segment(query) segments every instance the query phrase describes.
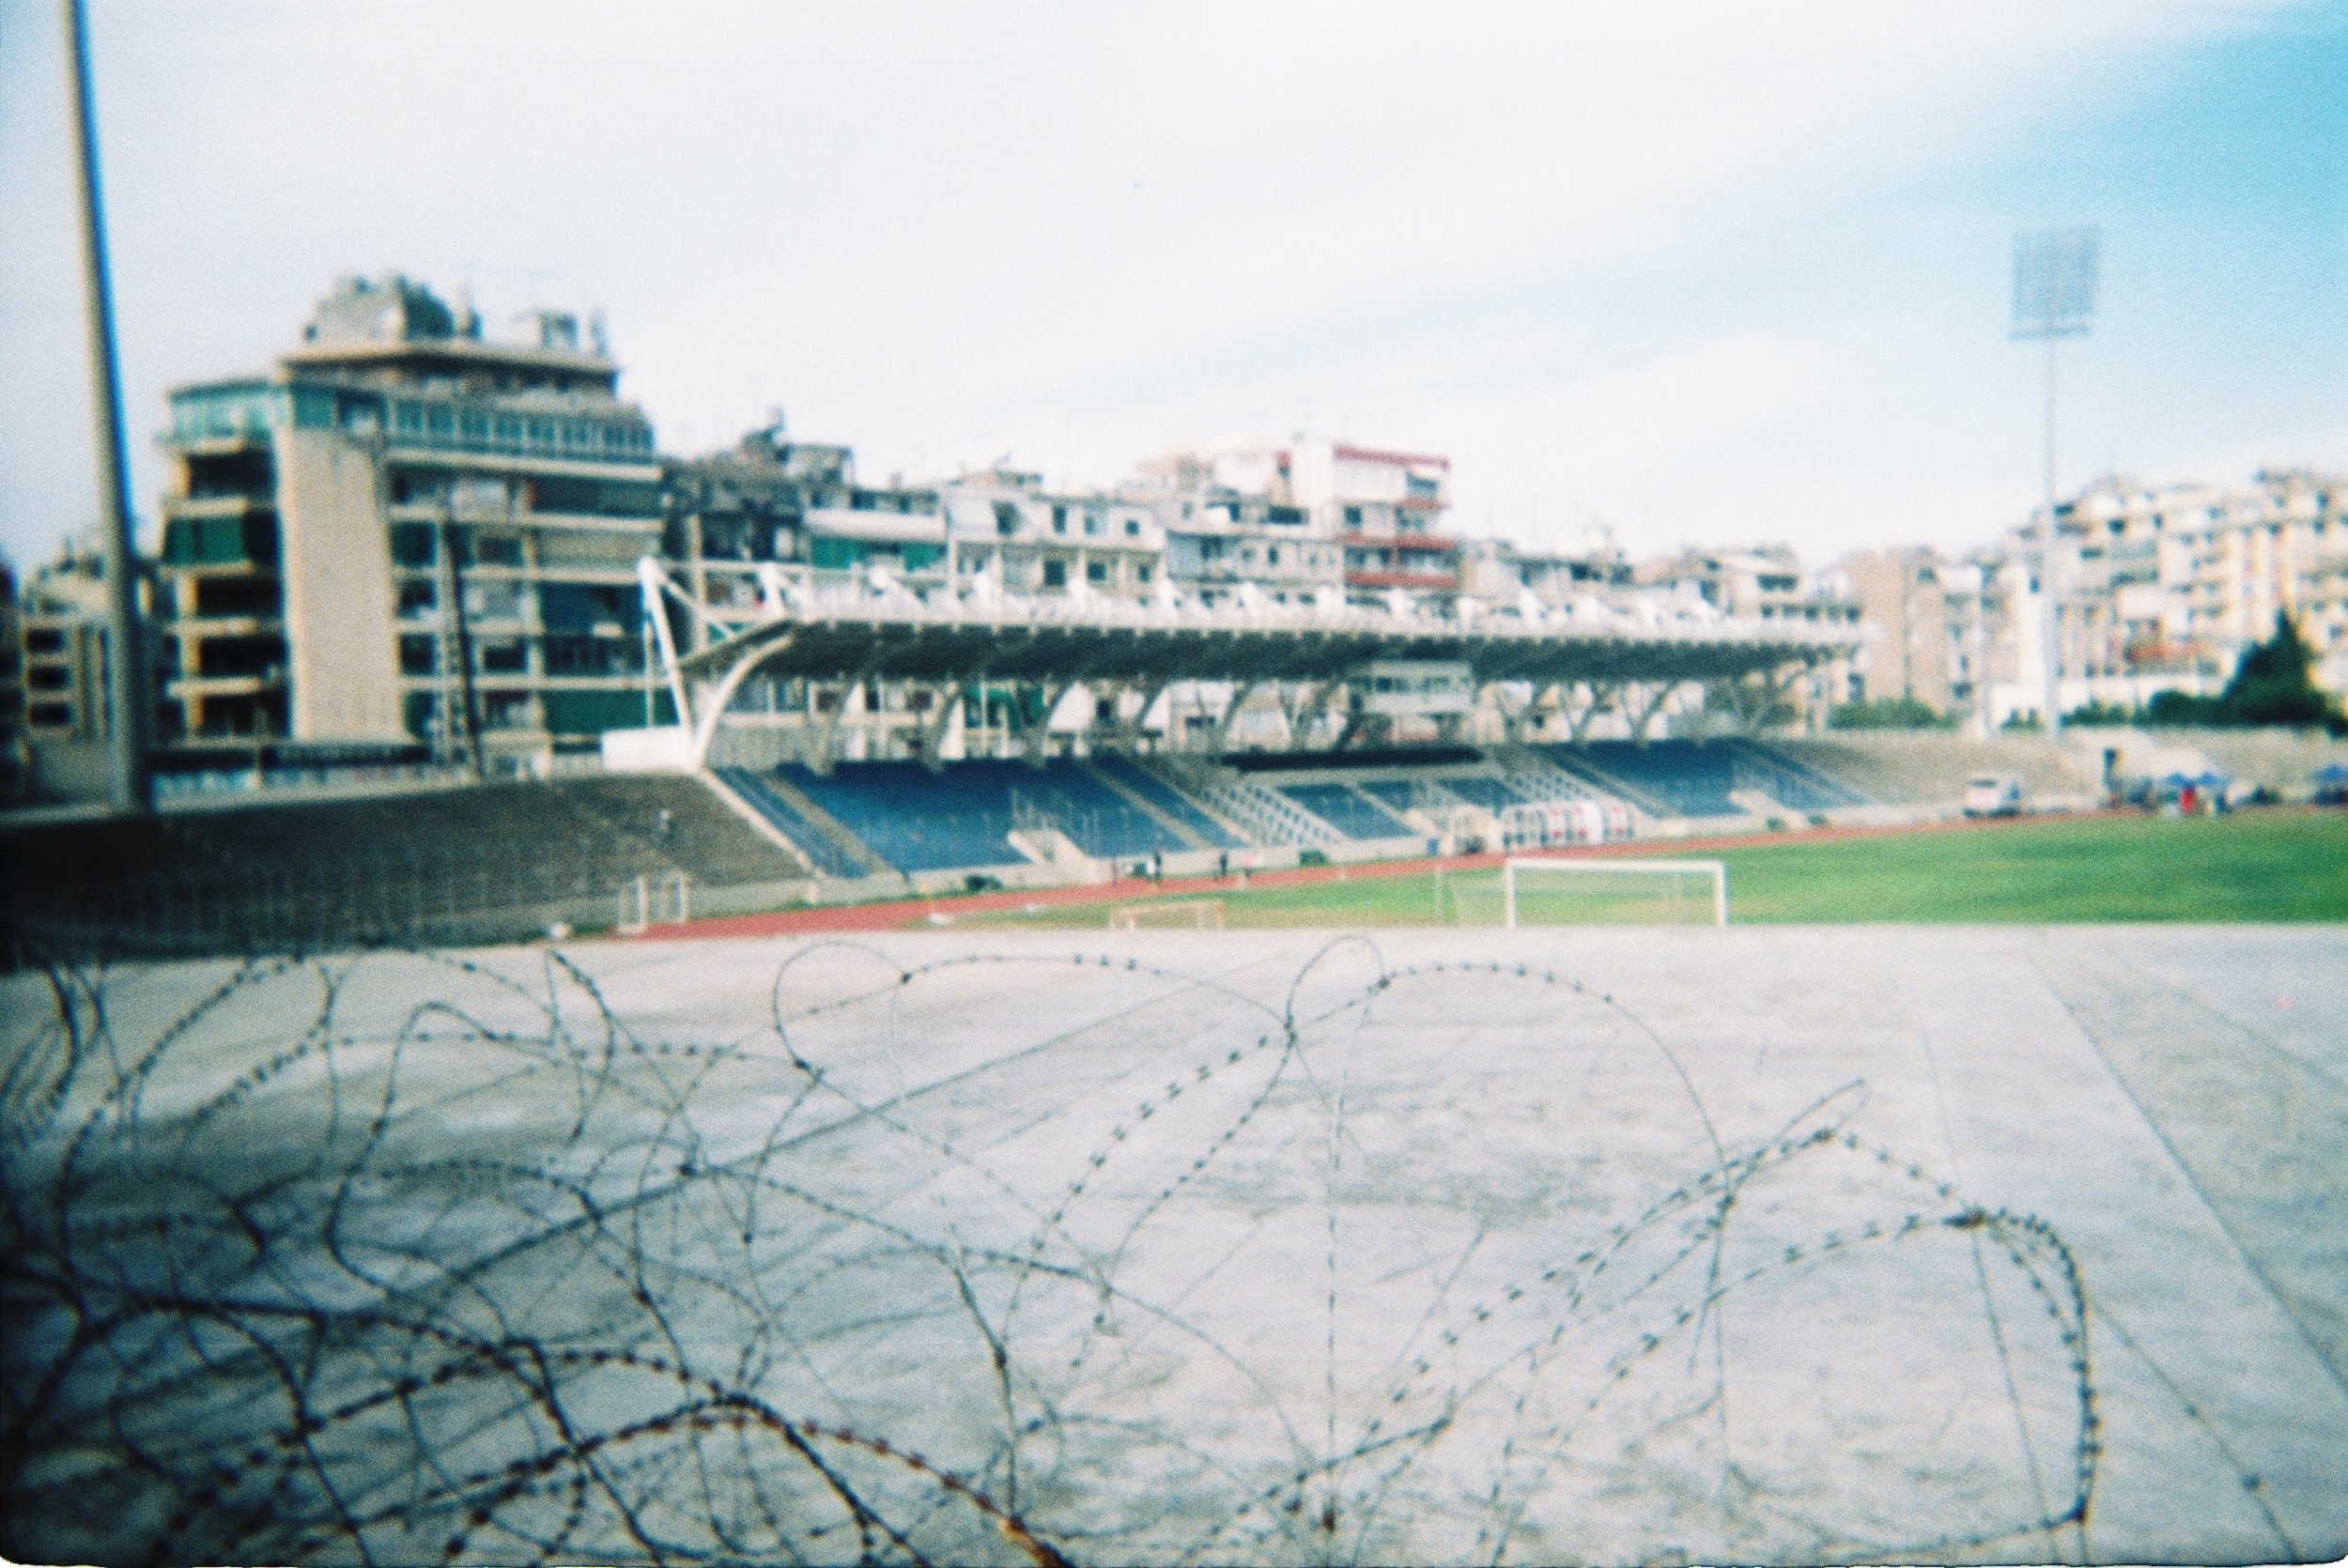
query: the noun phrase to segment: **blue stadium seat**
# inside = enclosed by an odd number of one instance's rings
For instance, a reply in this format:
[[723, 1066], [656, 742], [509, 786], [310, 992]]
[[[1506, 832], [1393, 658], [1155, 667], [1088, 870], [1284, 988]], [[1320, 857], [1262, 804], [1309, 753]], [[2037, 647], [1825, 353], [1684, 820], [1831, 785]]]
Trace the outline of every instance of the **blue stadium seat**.
[[835, 877], [857, 877], [866, 874], [867, 869], [815, 829], [769, 787], [758, 772], [742, 767], [718, 767], [713, 771], [742, 799], [785, 835], [819, 873]]
[[1362, 781], [1357, 787], [1398, 814], [1413, 808], [1418, 797], [1417, 785], [1408, 780]]
[[1243, 842], [1155, 776], [1127, 757], [1113, 753], [1095, 756], [1094, 765], [1160, 808], [1217, 848], [1242, 848]]
[[1412, 836], [1416, 831], [1399, 818], [1344, 784], [1299, 784], [1279, 785], [1279, 792], [1349, 838], [1359, 839], [1383, 839]]
[[1017, 760], [971, 760], [950, 762], [935, 773], [913, 761], [843, 762], [826, 776], [796, 764], [781, 770], [785, 777], [891, 866], [907, 872], [1006, 865], [1020, 859], [1008, 836], [1022, 824], [1055, 826], [1088, 854], [1128, 859], [1193, 847], [1072, 759], [1054, 759], [1039, 769]]
[[1017, 762], [965, 761], [934, 773], [912, 761], [843, 762], [826, 776], [796, 763], [781, 770], [784, 776], [890, 865], [905, 872], [1004, 865], [1021, 858], [1007, 839], [1014, 824], [1011, 799], [1016, 774], [1027, 771]]
[[1758, 788], [1792, 809], [1820, 811], [1871, 804], [1867, 797], [1839, 782], [1813, 765], [1765, 743], [1748, 740], [1729, 742], [1738, 752], [1740, 786]]
[[1729, 745], [1681, 740], [1663, 740], [1642, 745], [1629, 741], [1596, 741], [1578, 746], [1548, 746], [1540, 749], [1570, 761], [1580, 760], [1686, 817], [1739, 816], [1743, 811], [1729, 793], [1740, 786], [1736, 768], [1736, 753]]
[[1445, 776], [1440, 781], [1444, 788], [1466, 801], [1496, 814], [1510, 807], [1524, 803], [1529, 797], [1516, 789], [1506, 779], [1484, 776]]

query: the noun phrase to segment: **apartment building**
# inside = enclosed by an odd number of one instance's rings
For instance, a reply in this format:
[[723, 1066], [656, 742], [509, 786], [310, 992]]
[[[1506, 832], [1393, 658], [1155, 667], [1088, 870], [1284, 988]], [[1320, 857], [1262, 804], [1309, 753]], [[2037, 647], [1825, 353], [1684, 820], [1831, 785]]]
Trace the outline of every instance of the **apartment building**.
[[1203, 605], [1251, 602], [1276, 605], [1306, 605], [1343, 600], [1343, 551], [1331, 528], [1296, 501], [1290, 480], [1291, 454], [1278, 448], [1245, 448], [1212, 453], [1179, 451], [1139, 466], [1133, 493], [1151, 500], [1165, 541], [1165, 573], [1171, 583]]
[[1989, 693], [1997, 682], [2015, 688], [2019, 671], [2008, 621], [2007, 599], [2012, 581], [2006, 559], [1992, 549], [1953, 556], [1925, 546], [1850, 554], [1828, 575], [1836, 592], [1856, 605], [1868, 638], [1851, 664], [1849, 698], [1908, 699], [1980, 730], [1987, 721]]
[[995, 467], [941, 484], [944, 560], [940, 568], [967, 592], [1001, 592], [1038, 598], [1151, 598], [1159, 592], [1166, 565], [1166, 538], [1150, 497], [1128, 490], [1055, 493], [1037, 473]]
[[[2316, 654], [2318, 681], [2334, 692], [2348, 691], [2348, 478], [2292, 470], [2260, 472], [2248, 486], [2195, 484], [2152, 487], [2117, 476], [2105, 478], [2056, 509], [2055, 551], [2047, 586], [2055, 597], [2057, 699], [2065, 713], [2093, 701], [2130, 707], [2167, 688], [2207, 694], [2222, 688], [2245, 650], [2271, 635], [2278, 614], [2294, 620]], [[2008, 541], [2008, 553], [2030, 569], [2034, 590], [2040, 549], [2039, 518]]]
[[1449, 458], [1369, 448], [1326, 439], [1298, 441], [1289, 451], [1290, 484], [1296, 500], [1337, 538], [1343, 549], [1344, 584], [1349, 597], [1359, 603], [1385, 602], [1398, 595], [1434, 604], [1450, 604], [1461, 592], [1459, 543], [1442, 532], [1450, 500]]
[[437, 756], [507, 763], [593, 742], [603, 730], [644, 722], [638, 559], [662, 544], [661, 473], [648, 420], [621, 397], [599, 324], [559, 312], [533, 312], [509, 342], [485, 339], [477, 315], [398, 276], [344, 280], [320, 302], [295, 346], [266, 375], [185, 386], [170, 393], [160, 608], [172, 661], [164, 692], [178, 732], [191, 741], [244, 736], [344, 747], [428, 746]]

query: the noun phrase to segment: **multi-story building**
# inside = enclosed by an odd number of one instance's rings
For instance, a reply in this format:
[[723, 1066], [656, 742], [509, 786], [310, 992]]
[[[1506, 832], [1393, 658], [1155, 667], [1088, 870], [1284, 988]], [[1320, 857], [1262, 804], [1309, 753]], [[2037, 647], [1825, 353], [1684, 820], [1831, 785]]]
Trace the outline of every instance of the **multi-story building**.
[[1312, 514], [1342, 545], [1345, 589], [1354, 602], [1380, 603], [1398, 594], [1437, 604], [1449, 604], [1461, 591], [1459, 543], [1442, 532], [1449, 500], [1449, 458], [1366, 448], [1322, 438], [1297, 442], [1287, 453], [1289, 485], [1296, 504]]
[[100, 557], [70, 541], [56, 560], [39, 570], [19, 594], [16, 615], [22, 650], [23, 722], [25, 738], [34, 746], [101, 743], [109, 733], [111, 718], [107, 675], [107, 596]]
[[1166, 539], [1148, 498], [1127, 492], [1052, 493], [1035, 473], [998, 468], [961, 476], [939, 486], [943, 500], [943, 572], [968, 589], [990, 583], [994, 590], [1032, 597], [1151, 598], [1158, 592], [1166, 565]]
[[1279, 449], [1245, 448], [1206, 453], [1178, 452], [1140, 466], [1135, 492], [1151, 500], [1164, 535], [1165, 569], [1168, 581], [1203, 605], [1241, 601], [1294, 606], [1343, 600], [1343, 550], [1327, 521], [1297, 503], [1290, 482], [1291, 454]]
[[[106, 743], [114, 721], [109, 683], [108, 597], [100, 552], [84, 537], [68, 541], [56, 558], [10, 589], [0, 615], [8, 629], [0, 690], [15, 697], [8, 722], [0, 726], [12, 786], [64, 797], [102, 797], [107, 786]], [[147, 620], [154, 585], [143, 568], [133, 589], [142, 638], [151, 658], [161, 661], [170, 651]], [[149, 679], [160, 686], [160, 661]]]
[[0, 560], [0, 798], [12, 798], [22, 792], [29, 777], [28, 758], [25, 746], [23, 629], [17, 580], [13, 566]]
[[1999, 699], [2004, 709], [2035, 711], [2043, 609], [2036, 598], [2044, 576], [2055, 599], [2057, 705], [2065, 713], [2093, 703], [2131, 709], [2163, 689], [2209, 694], [2222, 688], [2245, 650], [2271, 635], [2278, 615], [2294, 620], [2316, 654], [2318, 681], [2335, 692], [2348, 690], [2348, 481], [2300, 471], [2273, 471], [2238, 489], [2195, 484], [2153, 488], [2113, 475], [2057, 507], [2052, 573], [2040, 574], [2041, 516], [2007, 541], [2030, 607], [2009, 618], [2022, 679]]
[[181, 387], [172, 393], [162, 564], [171, 673], [165, 694], [190, 741], [234, 734], [348, 746], [425, 743], [448, 757], [540, 755], [645, 719], [637, 560], [661, 546], [661, 477], [648, 421], [616, 393], [618, 371], [594, 324], [584, 344], [576, 316], [533, 312], [517, 342], [487, 342], [472, 311], [454, 311], [422, 285], [394, 278], [343, 281], [319, 305], [298, 345], [266, 376]]
[[1851, 663], [1849, 698], [1907, 698], [1980, 730], [1987, 722], [1987, 696], [1993, 682], [2016, 680], [2005, 613], [2008, 563], [1998, 552], [1982, 550], [1956, 557], [1927, 546], [1909, 546], [1846, 556], [1830, 575], [1840, 593], [1857, 606], [1868, 638]]
[[1500, 605], [1521, 603], [1526, 596], [1545, 610], [1572, 610], [1595, 600], [1603, 603], [1634, 586], [1634, 569], [1608, 529], [1594, 527], [1573, 549], [1528, 549], [1503, 538], [1466, 539], [1460, 542], [1460, 592], [1466, 596]]

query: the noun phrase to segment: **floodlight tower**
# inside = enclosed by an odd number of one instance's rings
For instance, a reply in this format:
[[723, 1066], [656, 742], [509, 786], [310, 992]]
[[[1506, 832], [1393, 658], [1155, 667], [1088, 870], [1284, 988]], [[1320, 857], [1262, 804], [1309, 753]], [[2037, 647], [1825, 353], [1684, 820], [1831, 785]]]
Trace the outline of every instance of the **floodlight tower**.
[[116, 811], [140, 815], [153, 809], [152, 783], [146, 744], [151, 700], [147, 686], [150, 669], [141, 636], [134, 577], [137, 568], [124, 453], [118, 367], [95, 126], [87, 28], [81, 0], [62, 0], [61, 13], [67, 46], [68, 83], [74, 118], [75, 160], [85, 275], [94, 452], [101, 526], [100, 542], [106, 590], [108, 739], [111, 804]]
[[2016, 236], [2014, 258], [2012, 337], [2016, 340], [2045, 343], [2045, 508], [2040, 536], [2039, 592], [2042, 648], [2042, 723], [2050, 738], [2059, 730], [2057, 683], [2058, 608], [2054, 578], [2057, 492], [2057, 346], [2062, 338], [2085, 336], [2092, 322], [2099, 265], [2100, 236], [2093, 226], [2041, 230]]

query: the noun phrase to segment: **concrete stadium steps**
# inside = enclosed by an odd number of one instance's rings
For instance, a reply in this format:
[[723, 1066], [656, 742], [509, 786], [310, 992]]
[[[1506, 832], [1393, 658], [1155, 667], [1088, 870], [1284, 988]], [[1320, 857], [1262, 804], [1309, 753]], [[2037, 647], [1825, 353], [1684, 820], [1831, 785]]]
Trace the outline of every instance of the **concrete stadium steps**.
[[560, 797], [596, 817], [616, 833], [634, 836], [698, 884], [726, 885], [771, 880], [807, 869], [801, 858], [758, 832], [698, 779], [675, 776], [641, 775], [561, 780], [552, 786]]
[[2001, 736], [1985, 741], [1939, 732], [1851, 732], [1830, 739], [1776, 743], [1775, 749], [1878, 803], [1889, 805], [1952, 807], [1960, 800], [1968, 778], [1985, 773], [2017, 775], [2034, 798], [2066, 798], [2093, 792], [2097, 763], [2070, 756], [2042, 736]]
[[1490, 748], [1486, 756], [1499, 771], [1502, 780], [1528, 803], [1618, 798], [1597, 787], [1586, 777], [1559, 765], [1555, 761], [1526, 745], [1505, 745]]
[[724, 783], [789, 839], [815, 870], [831, 877], [846, 879], [893, 873], [895, 869], [791, 782], [773, 773], [737, 767], [722, 767], [714, 770]]
[[8, 916], [33, 942], [104, 940], [125, 952], [274, 950], [384, 942], [520, 936], [550, 920], [612, 919], [615, 896], [641, 877], [661, 890], [678, 881], [737, 884], [802, 875], [799, 866], [734, 816], [695, 779], [496, 783], [352, 800], [296, 802], [12, 828], [0, 837]]
[[2064, 744], [2097, 761], [2107, 746], [2120, 751], [2123, 774], [2147, 771], [2136, 761], [2163, 749], [2197, 749], [2217, 769], [2241, 782], [2261, 785], [2291, 797], [2308, 791], [2312, 774], [2325, 765], [2348, 765], [2348, 740], [2334, 740], [2319, 730], [2226, 730], [2199, 729], [2141, 730], [2066, 730]]

